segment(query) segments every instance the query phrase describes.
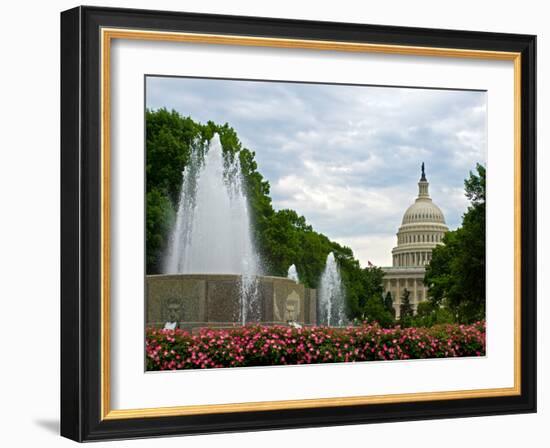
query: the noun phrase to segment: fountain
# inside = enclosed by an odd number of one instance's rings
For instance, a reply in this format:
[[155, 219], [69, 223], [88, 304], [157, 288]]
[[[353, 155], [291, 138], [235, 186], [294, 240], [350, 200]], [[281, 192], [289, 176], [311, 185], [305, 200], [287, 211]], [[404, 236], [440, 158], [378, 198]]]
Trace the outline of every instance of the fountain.
[[338, 265], [332, 252], [328, 254], [324, 271], [321, 278], [319, 290], [319, 311], [318, 316], [320, 324], [331, 326], [344, 326], [346, 323], [344, 296], [345, 296]]
[[215, 134], [205, 151], [198, 142], [193, 147], [190, 162], [183, 173], [183, 178], [175, 225], [171, 235], [164, 267], [164, 274], [232, 274], [241, 276], [239, 316], [236, 316], [243, 324], [250, 320], [259, 320], [257, 276], [261, 274], [259, 257], [253, 242], [247, 197], [238, 157], [224, 152], [218, 135]]
[[288, 271], [287, 278], [292, 280], [296, 282], [297, 283], [299, 283], [299, 278], [296, 267], [293, 263], [289, 268]]
[[199, 141], [193, 143], [189, 162], [183, 173], [182, 185], [175, 222], [171, 231], [165, 256], [162, 275], [148, 275], [146, 279], [146, 321], [148, 326], [163, 328], [168, 319], [172, 323], [174, 314], [178, 314], [177, 325], [191, 331], [205, 327], [226, 328], [253, 322], [282, 325], [293, 322], [303, 325], [311, 325], [317, 323], [317, 306], [316, 291], [305, 286], [290, 278], [267, 276], [262, 272], [260, 258], [254, 244], [252, 225], [246, 189], [238, 155], [224, 153], [218, 134], [206, 145]]

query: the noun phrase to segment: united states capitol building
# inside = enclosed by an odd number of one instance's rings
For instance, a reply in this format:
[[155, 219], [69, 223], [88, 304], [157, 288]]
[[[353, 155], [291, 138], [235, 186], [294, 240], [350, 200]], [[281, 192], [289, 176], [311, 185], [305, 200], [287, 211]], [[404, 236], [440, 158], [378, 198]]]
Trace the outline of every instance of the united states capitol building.
[[432, 250], [441, 243], [444, 234], [448, 231], [442, 211], [432, 200], [429, 194], [429, 185], [422, 163], [422, 170], [421, 177], [418, 183], [418, 196], [413, 204], [406, 210], [397, 233], [397, 244], [392, 250], [393, 267], [383, 267], [384, 275], [383, 283], [385, 296], [389, 290], [392, 296], [394, 308], [396, 312], [396, 318], [400, 315], [401, 298], [406, 288], [410, 292], [409, 299], [415, 312], [419, 303], [427, 299], [427, 288], [424, 284], [425, 266], [431, 260]]

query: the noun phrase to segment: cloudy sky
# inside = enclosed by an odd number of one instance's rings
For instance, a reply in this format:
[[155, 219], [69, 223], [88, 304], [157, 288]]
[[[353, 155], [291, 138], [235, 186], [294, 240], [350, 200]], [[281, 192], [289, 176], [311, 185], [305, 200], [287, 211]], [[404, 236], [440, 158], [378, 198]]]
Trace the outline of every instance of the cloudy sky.
[[147, 77], [146, 106], [152, 109], [162, 108], [173, 109], [200, 122], [229, 123], [237, 132], [244, 145], [255, 152], [259, 170], [270, 183], [275, 209], [290, 208], [305, 216], [314, 229], [351, 248], [364, 267], [369, 260], [377, 266], [391, 266], [391, 250], [397, 241], [395, 236], [404, 212], [416, 197], [421, 163], [425, 161], [431, 196], [444, 212], [448, 226], [453, 229], [459, 225], [467, 204], [463, 189], [464, 181], [477, 162], [486, 163], [486, 96], [484, 92], [457, 91], [405, 88], [178, 78]]

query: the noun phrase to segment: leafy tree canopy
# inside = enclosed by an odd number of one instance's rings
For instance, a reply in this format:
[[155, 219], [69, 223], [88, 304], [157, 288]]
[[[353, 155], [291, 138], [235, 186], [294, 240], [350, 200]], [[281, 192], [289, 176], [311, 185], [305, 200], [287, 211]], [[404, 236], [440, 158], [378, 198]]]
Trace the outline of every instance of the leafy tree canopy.
[[483, 319], [485, 315], [485, 225], [486, 169], [479, 163], [476, 168], [476, 173], [470, 172], [469, 178], [465, 180], [465, 193], [471, 204], [463, 216], [462, 225], [457, 230], [447, 232], [442, 241], [444, 245], [439, 246], [433, 250], [431, 262], [427, 267], [424, 281], [429, 288], [429, 296], [433, 306], [446, 308], [460, 323], [468, 323]]
[[410, 291], [405, 288], [401, 297], [400, 314], [399, 323], [400, 321], [401, 326], [406, 327], [411, 326], [412, 318], [414, 314], [414, 310], [410, 301]]

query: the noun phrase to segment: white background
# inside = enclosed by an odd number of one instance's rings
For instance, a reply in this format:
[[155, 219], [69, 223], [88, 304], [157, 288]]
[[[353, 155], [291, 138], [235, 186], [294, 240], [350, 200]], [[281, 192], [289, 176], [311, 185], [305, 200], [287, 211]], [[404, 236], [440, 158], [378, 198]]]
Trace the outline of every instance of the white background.
[[[59, 11], [75, 6], [72, 1], [24, 2], [2, 5], [2, 68], [0, 75], [1, 121], [0, 182], [3, 211], [0, 225], [2, 324], [2, 364], [0, 383], [1, 441], [16, 445], [58, 446], [72, 443], [58, 437], [59, 355], [59, 17]], [[550, 120], [548, 92], [544, 82], [549, 59], [545, 38], [550, 32], [544, 1], [498, 2], [461, 1], [455, 2], [394, 0], [388, 4], [345, 1], [334, 2], [302, 1], [255, 2], [234, 0], [230, 2], [202, 0], [142, 2], [104, 1], [88, 4], [263, 16], [494, 31], [538, 34], [538, 65], [539, 229], [548, 228], [548, 207], [545, 196], [550, 180], [544, 175], [550, 167], [550, 161], [544, 152], [545, 124]], [[547, 359], [542, 357], [550, 332], [542, 328], [541, 321], [549, 317], [543, 301], [548, 289], [548, 272], [545, 253], [550, 248], [549, 237], [539, 231], [539, 413], [535, 415], [416, 422], [195, 437], [191, 439], [178, 438], [120, 442], [110, 446], [173, 446], [190, 443], [197, 447], [219, 445], [244, 447], [313, 444], [320, 446], [333, 446], [342, 443], [391, 446], [455, 447], [474, 446], [545, 446], [548, 442], [548, 427], [550, 412], [546, 410], [549, 397], [543, 376], [548, 370]]]

